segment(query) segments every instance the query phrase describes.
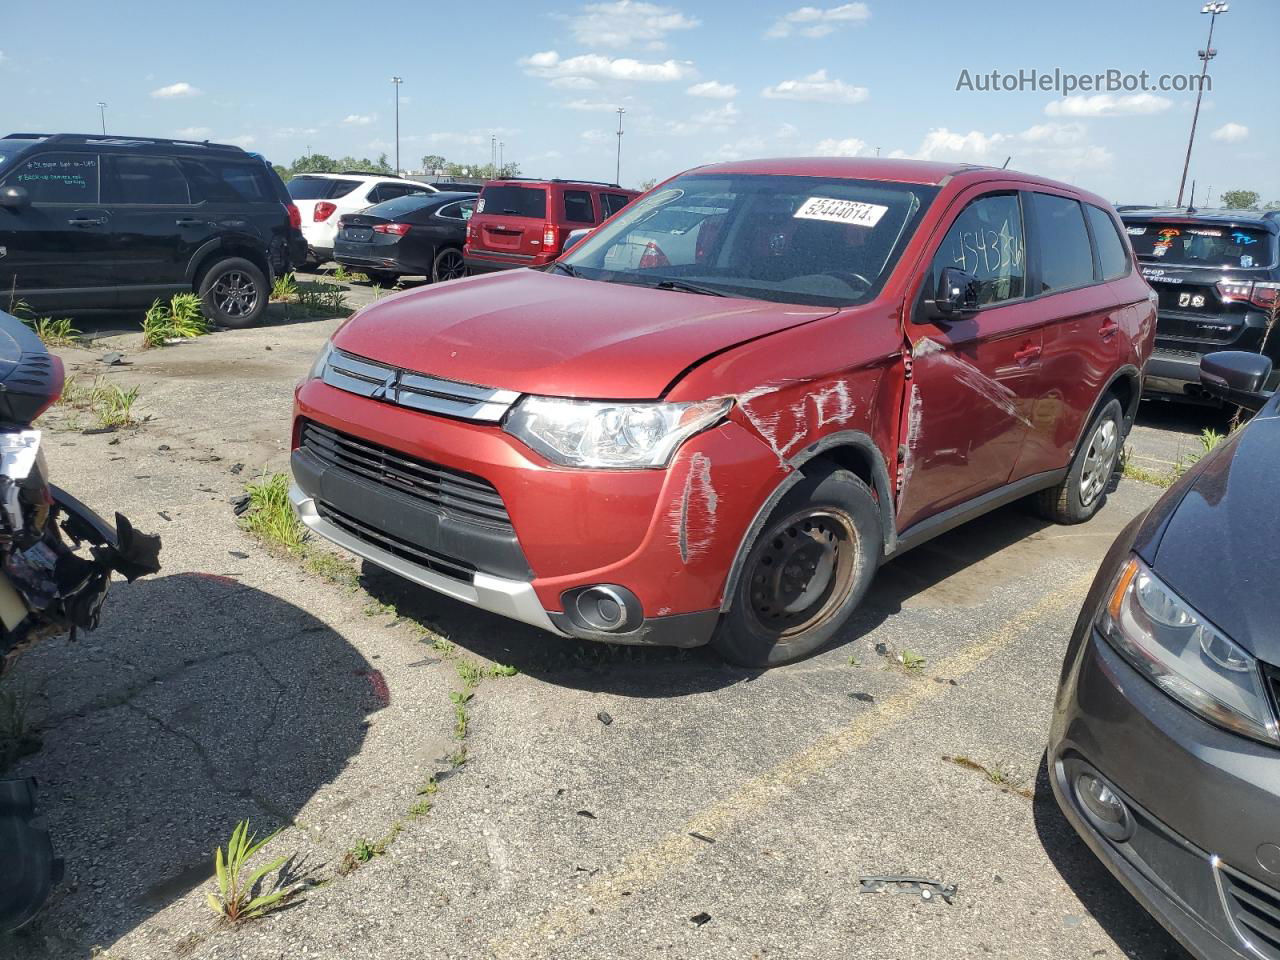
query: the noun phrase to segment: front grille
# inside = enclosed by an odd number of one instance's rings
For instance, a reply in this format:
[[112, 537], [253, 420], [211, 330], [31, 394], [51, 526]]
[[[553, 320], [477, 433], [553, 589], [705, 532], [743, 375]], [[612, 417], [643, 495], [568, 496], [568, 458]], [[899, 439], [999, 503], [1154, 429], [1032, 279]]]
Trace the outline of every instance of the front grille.
[[499, 422], [519, 397], [517, 392], [445, 380], [365, 359], [334, 349], [328, 358], [323, 377], [325, 383], [348, 392], [421, 411], [461, 419], [485, 422]]
[[1220, 863], [1214, 863], [1225, 909], [1237, 935], [1247, 942], [1258, 955], [1269, 960], [1280, 960], [1280, 891], [1262, 885]]
[[391, 554], [442, 575], [469, 583], [474, 582], [476, 568], [470, 564], [425, 549], [420, 546], [382, 530], [376, 529], [339, 510], [334, 506], [323, 501], [317, 501], [317, 511], [321, 517], [359, 540], [382, 549]]
[[411, 497], [445, 515], [506, 531], [512, 531], [511, 520], [501, 496], [493, 485], [483, 478], [425, 461], [311, 421], [305, 421], [302, 428], [301, 446], [322, 462]]

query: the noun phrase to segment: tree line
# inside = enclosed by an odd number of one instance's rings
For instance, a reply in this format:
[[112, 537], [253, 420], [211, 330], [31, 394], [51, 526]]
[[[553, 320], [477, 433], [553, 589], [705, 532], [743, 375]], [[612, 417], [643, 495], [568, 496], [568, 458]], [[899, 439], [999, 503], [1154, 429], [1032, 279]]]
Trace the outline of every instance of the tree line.
[[[371, 174], [394, 175], [396, 171], [390, 163], [386, 153], [380, 154], [376, 160], [348, 155], [337, 159], [321, 153], [312, 153], [295, 159], [288, 166], [273, 164], [274, 169], [285, 182], [298, 174], [318, 173], [359, 172]], [[421, 169], [426, 176], [441, 176], [487, 180], [520, 176], [520, 167], [518, 163], [510, 162], [497, 165], [491, 163], [473, 164], [450, 161], [440, 155], [426, 155], [421, 160]]]

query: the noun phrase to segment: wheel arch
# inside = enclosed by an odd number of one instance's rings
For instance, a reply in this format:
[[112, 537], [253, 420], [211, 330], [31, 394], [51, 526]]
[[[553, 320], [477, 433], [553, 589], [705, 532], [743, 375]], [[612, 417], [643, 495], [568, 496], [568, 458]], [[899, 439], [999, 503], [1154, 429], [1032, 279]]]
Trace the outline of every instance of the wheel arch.
[[249, 242], [233, 239], [216, 238], [210, 241], [198, 249], [188, 265], [187, 278], [193, 289], [197, 293], [205, 275], [215, 264], [223, 260], [234, 258], [241, 258], [249, 261], [261, 270], [269, 285], [272, 281], [273, 275], [266, 252]]
[[786, 462], [791, 470], [775, 488], [758, 509], [740, 543], [726, 579], [720, 607], [722, 613], [728, 610], [752, 545], [778, 503], [806, 475], [805, 468], [824, 463], [847, 470], [860, 478], [875, 494], [880, 512], [883, 542], [882, 556], [890, 554], [896, 542], [896, 523], [892, 481], [882, 453], [868, 434], [858, 430], [844, 430], [827, 435], [804, 449]]
[[1090, 425], [1101, 409], [1110, 399], [1115, 398], [1121, 403], [1123, 418], [1123, 433], [1126, 438], [1134, 424], [1142, 390], [1142, 374], [1136, 366], [1126, 365], [1115, 372], [1100, 392], [1086, 418], [1082, 421], [1080, 429], [1072, 448], [1070, 463], [1076, 455]]

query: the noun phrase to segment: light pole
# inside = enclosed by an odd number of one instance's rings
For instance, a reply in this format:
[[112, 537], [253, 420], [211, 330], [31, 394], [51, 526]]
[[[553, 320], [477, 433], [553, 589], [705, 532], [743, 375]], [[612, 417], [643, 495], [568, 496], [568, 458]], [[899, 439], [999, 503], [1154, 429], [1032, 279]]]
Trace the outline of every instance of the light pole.
[[625, 112], [624, 108], [620, 107], [615, 109], [618, 116], [617, 144], [615, 178], [615, 183], [620, 184], [620, 165], [621, 149], [623, 133], [623, 115]]
[[503, 141], [498, 141], [498, 165], [496, 175], [500, 177], [503, 175], [504, 163], [504, 147], [505, 145]]
[[1196, 129], [1207, 70], [1208, 62], [1216, 56], [1216, 52], [1212, 47], [1212, 35], [1217, 15], [1228, 12], [1229, 4], [1220, 0], [1213, 0], [1202, 7], [1201, 14], [1207, 14], [1211, 16], [1209, 31], [1205, 49], [1197, 52], [1202, 62], [1202, 67], [1184, 165], [1180, 181], [1176, 206], [1181, 208], [1183, 195]]
[[491, 170], [491, 176], [495, 178], [497, 177], [497, 140], [496, 135], [491, 135], [491, 162], [490, 166]]
[[395, 96], [395, 168], [397, 176], [400, 175], [400, 144], [399, 121], [399, 87], [403, 81], [401, 77], [394, 76], [390, 79], [393, 84]]
[[105, 110], [108, 104], [102, 101], [98, 101], [97, 104], [100, 110], [101, 127], [103, 135], [106, 135], [105, 116]]

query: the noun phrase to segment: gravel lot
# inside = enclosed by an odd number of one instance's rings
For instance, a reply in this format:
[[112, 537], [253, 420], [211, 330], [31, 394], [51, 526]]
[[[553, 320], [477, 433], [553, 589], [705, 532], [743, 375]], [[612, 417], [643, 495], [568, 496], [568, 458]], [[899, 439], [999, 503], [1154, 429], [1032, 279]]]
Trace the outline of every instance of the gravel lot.
[[[165, 539], [160, 576], [113, 589], [102, 629], [73, 644], [55, 640], [27, 655], [5, 683], [25, 690], [44, 745], [9, 774], [38, 776], [43, 808], [67, 875], [42, 919], [0, 947], [13, 957], [86, 957], [97, 947], [113, 958], [238, 957], [750, 958], [1169, 957], [1170, 942], [1078, 842], [1058, 813], [1040, 770], [1053, 692], [1069, 630], [1097, 562], [1124, 523], [1158, 497], [1158, 488], [1125, 480], [1093, 522], [1072, 529], [1047, 526], [1017, 507], [1000, 510], [884, 567], [867, 604], [838, 643], [804, 663], [759, 674], [726, 666], [705, 652], [630, 651], [553, 638], [424, 592], [368, 567], [356, 588], [326, 581], [242, 532], [228, 503], [252, 477], [287, 464], [291, 389], [338, 320], [281, 323], [143, 353], [132, 333], [61, 353], [77, 375], [141, 387], [137, 429], [85, 435], [89, 422], [58, 407], [43, 426], [53, 478], [105, 514], [117, 509]], [[215, 923], [205, 901], [213, 850], [245, 816], [261, 831], [284, 828], [267, 849], [309, 886], [293, 907], [232, 931]], [[1217, 414], [1152, 405], [1130, 442], [1152, 464], [1175, 461]], [[862, 875], [916, 874], [958, 885], [955, 901], [860, 893]], [[514, 665], [516, 676], [484, 678], [474, 690], [465, 740], [457, 739], [451, 692], [461, 692], [467, 665]], [[362, 840], [383, 850], [344, 876], [337, 869]], [[105, 367], [96, 358], [108, 349], [124, 350], [128, 365]], [[894, 656], [907, 650], [925, 659], [909, 671]], [[437, 793], [418, 793], [436, 775]]]

